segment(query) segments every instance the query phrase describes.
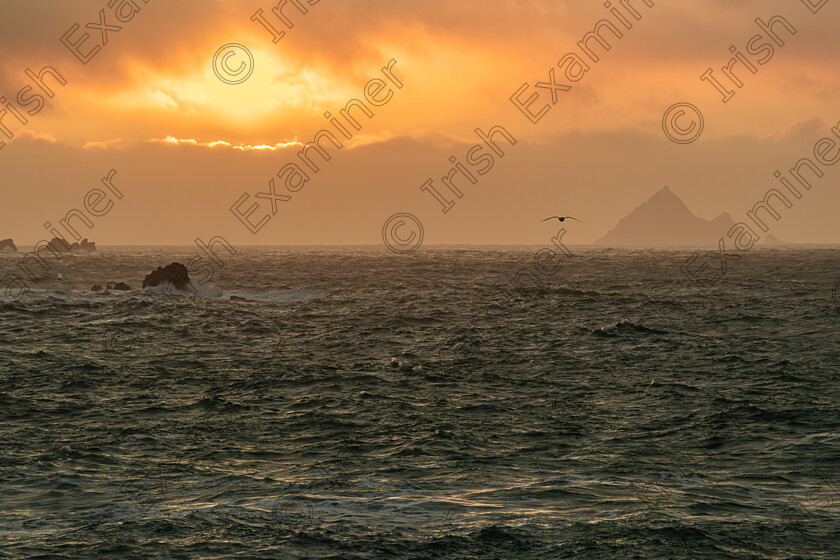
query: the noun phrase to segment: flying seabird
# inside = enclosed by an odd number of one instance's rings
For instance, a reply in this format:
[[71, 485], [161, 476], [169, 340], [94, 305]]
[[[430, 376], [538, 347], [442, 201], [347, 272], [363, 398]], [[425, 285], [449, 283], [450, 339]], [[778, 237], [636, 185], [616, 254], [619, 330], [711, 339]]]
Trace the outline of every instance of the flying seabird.
[[576, 221], [581, 222], [578, 219], [570, 216], [566, 216], [562, 217], [558, 216], [552, 216], [541, 221], [544, 222], [553, 219], [557, 219], [561, 222], [563, 222], [567, 219], [572, 219]]

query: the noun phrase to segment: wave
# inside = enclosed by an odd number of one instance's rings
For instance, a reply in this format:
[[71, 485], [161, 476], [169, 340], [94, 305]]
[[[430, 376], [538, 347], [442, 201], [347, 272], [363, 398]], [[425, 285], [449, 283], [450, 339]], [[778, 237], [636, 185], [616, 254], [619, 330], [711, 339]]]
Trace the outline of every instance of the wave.
[[227, 298], [228, 301], [233, 301], [263, 303], [279, 303], [302, 302], [325, 298], [327, 294], [317, 291], [302, 289], [299, 290], [289, 289], [284, 290], [261, 292], [250, 290], [238, 290], [222, 292], [222, 298]]
[[154, 288], [138, 289], [121, 291], [117, 290], [96, 292], [86, 291], [75, 291], [67, 289], [51, 290], [30, 290], [20, 297], [11, 298], [0, 293], [0, 303], [4, 308], [23, 311], [28, 304], [37, 303], [47, 303], [61, 305], [83, 305], [100, 304], [115, 301], [124, 301], [131, 304], [149, 304], [167, 298], [195, 298], [205, 300], [218, 300], [236, 303], [294, 303], [322, 299], [328, 295], [324, 292], [302, 289], [288, 289], [269, 291], [243, 290], [224, 290], [211, 285], [198, 285], [192, 290], [178, 290], [169, 285], [162, 285]]
[[564, 286], [554, 287], [544, 287], [531, 286], [527, 287], [521, 287], [511, 290], [521, 297], [528, 297], [553, 295], [566, 296], [583, 299], [594, 298], [598, 298], [604, 296], [601, 292], [593, 290], [581, 290]]
[[592, 331], [592, 334], [603, 336], [615, 336], [620, 332], [625, 331], [658, 333], [665, 332], [650, 328], [643, 325], [631, 322], [627, 319], [623, 319], [620, 321], [610, 325], [603, 326]]

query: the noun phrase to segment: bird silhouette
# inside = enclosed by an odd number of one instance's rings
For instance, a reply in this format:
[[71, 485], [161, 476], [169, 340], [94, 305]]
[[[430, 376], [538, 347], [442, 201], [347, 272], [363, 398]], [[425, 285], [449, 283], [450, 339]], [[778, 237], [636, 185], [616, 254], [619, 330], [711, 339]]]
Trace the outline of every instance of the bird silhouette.
[[557, 219], [561, 222], [563, 222], [567, 219], [572, 219], [574, 220], [582, 223], [581, 221], [576, 218], [569, 216], [559, 217], [561, 216], [552, 216], [541, 221], [544, 222], [553, 219]]

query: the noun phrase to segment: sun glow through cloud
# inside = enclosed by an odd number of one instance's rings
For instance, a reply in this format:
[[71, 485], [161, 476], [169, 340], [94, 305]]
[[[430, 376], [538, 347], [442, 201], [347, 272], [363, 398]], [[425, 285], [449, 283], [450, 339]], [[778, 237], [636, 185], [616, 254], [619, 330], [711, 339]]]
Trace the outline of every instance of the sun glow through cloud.
[[219, 140], [208, 142], [200, 142], [194, 139], [178, 139], [168, 135], [165, 139], [152, 139], [148, 142], [176, 145], [186, 144], [191, 145], [211, 148], [215, 148], [220, 146], [238, 150], [248, 151], [253, 150], [263, 150], [274, 151], [293, 146], [302, 146], [303, 144], [297, 140], [286, 142], [280, 142], [273, 145], [266, 145], [234, 144], [230, 142]]

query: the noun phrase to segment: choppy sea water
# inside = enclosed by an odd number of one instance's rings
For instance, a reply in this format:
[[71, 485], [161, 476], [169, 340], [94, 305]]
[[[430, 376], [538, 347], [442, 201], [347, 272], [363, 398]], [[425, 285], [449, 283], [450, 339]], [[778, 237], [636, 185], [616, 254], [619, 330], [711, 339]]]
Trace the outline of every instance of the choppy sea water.
[[[679, 271], [689, 252], [578, 249], [542, 287], [517, 290], [513, 277], [533, 267], [535, 249], [431, 249], [403, 257], [363, 247], [359, 249], [249, 249], [226, 259], [203, 298], [136, 291], [91, 293], [91, 285], [123, 280], [136, 288], [153, 268], [194, 256], [187, 249], [104, 250], [94, 256], [65, 256], [21, 300], [0, 299], [0, 557], [16, 558], [665, 559], [835, 559], [840, 557], [840, 431], [837, 279], [840, 249], [760, 249], [730, 263], [722, 282], [704, 294]], [[22, 255], [0, 255], [0, 276], [15, 269]]]

